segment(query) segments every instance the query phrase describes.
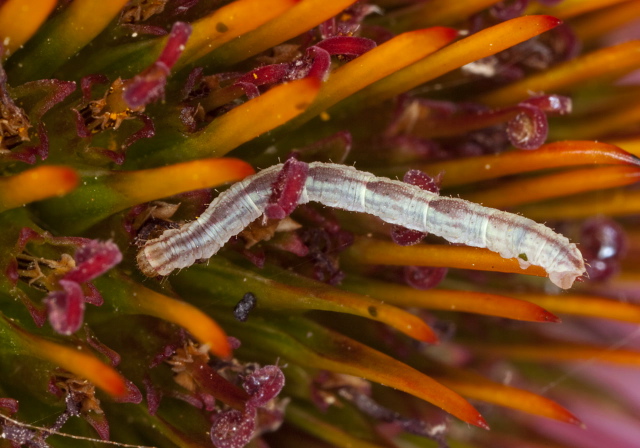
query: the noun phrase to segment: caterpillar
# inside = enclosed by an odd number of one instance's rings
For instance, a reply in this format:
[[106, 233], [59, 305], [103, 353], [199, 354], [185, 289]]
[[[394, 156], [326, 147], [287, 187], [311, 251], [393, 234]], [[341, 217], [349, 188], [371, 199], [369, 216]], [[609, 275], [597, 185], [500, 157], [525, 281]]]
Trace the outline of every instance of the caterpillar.
[[[505, 258], [517, 258], [522, 269], [534, 264], [544, 268], [552, 282], [561, 288], [568, 289], [585, 271], [584, 259], [578, 248], [565, 237], [549, 228], [525, 217], [491, 208], [457, 198], [441, 196], [400, 181], [377, 177], [371, 173], [360, 171], [353, 167], [331, 163], [313, 162], [305, 165], [306, 179], [294, 206], [312, 201], [336, 208], [375, 215], [385, 222], [440, 236], [450, 242], [485, 248], [498, 253]], [[214, 200], [199, 218], [178, 228], [164, 231], [159, 237], [146, 242], [139, 252], [137, 258], [139, 269], [147, 276], [167, 275], [174, 270], [190, 266], [198, 260], [210, 258], [232, 237], [239, 233], [252, 222], [263, 215], [269, 204], [274, 184], [285, 165], [279, 164], [263, 170], [233, 185]]]

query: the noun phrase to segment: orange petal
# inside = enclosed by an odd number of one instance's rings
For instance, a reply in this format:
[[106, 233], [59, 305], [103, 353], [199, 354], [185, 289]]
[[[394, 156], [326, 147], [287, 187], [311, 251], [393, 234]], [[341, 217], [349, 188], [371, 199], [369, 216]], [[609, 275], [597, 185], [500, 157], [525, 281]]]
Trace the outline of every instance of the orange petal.
[[62, 11], [44, 25], [38, 32], [38, 44], [26, 51], [19, 51], [11, 61], [11, 73], [9, 77], [17, 85], [27, 81], [41, 78], [44, 66], [48, 73], [52, 73], [104, 30], [107, 26], [120, 12], [128, 0], [85, 0], [70, 2]]
[[237, 159], [208, 159], [137, 171], [115, 171], [99, 176], [92, 175], [84, 178], [82, 186], [64, 197], [51, 199], [38, 203], [36, 207], [39, 215], [57, 224], [63, 233], [77, 234], [112, 214], [140, 203], [162, 198], [188, 191], [205, 188], [210, 188], [227, 182], [240, 180], [254, 172], [253, 168], [245, 162]]
[[584, 295], [573, 293], [566, 293], [561, 295], [535, 294], [522, 294], [516, 293], [512, 296], [538, 305], [558, 313], [581, 316], [609, 319], [627, 322], [640, 323], [640, 305], [606, 298], [589, 295]]
[[57, 4], [57, 0], [6, 0], [0, 9], [0, 42], [3, 42], [5, 52], [2, 59], [7, 58], [24, 44], [40, 27]]
[[612, 347], [606, 347], [587, 344], [576, 344], [555, 341], [544, 344], [472, 344], [468, 345], [474, 352], [488, 356], [506, 357], [513, 360], [532, 362], [560, 362], [573, 361], [600, 362], [636, 366], [640, 366], [640, 352]]
[[76, 172], [70, 168], [65, 167], [47, 166], [43, 166], [27, 170], [17, 175], [0, 178], [0, 211], [4, 211], [9, 209], [23, 206], [28, 203], [55, 196], [61, 196], [73, 190], [79, 182], [79, 178]]
[[594, 215], [621, 216], [640, 214], [640, 191], [617, 189], [592, 192], [559, 200], [519, 207], [518, 211], [535, 220], [564, 219], [583, 219]]
[[413, 246], [399, 246], [391, 242], [366, 238], [357, 238], [354, 244], [343, 253], [347, 262], [357, 263], [408, 266], [420, 266], [443, 267], [513, 273], [518, 273], [543, 277], [547, 277], [547, 273], [543, 268], [533, 265], [523, 270], [516, 259], [506, 259], [497, 254], [486, 249], [472, 247], [422, 244]]
[[492, 107], [514, 104], [530, 97], [532, 92], [558, 93], [572, 89], [587, 81], [591, 82], [602, 77], [611, 77], [620, 75], [636, 68], [640, 65], [640, 39], [597, 50], [551, 68], [545, 71], [512, 83], [507, 86], [476, 98], [476, 100]]
[[582, 425], [581, 421], [566, 409], [550, 399], [528, 391], [491, 381], [469, 370], [464, 370], [446, 367], [446, 374], [434, 376], [436, 379], [465, 397], [533, 414], [576, 425]]
[[[510, 175], [557, 167], [599, 164], [619, 164], [640, 165], [640, 159], [615, 146], [603, 143], [587, 141], [564, 141], [544, 145], [533, 151], [516, 150], [497, 154], [459, 159], [422, 165], [412, 166], [434, 176], [443, 172], [442, 187], [457, 186], [500, 177]], [[388, 177], [401, 176], [408, 168], [393, 168], [377, 171]]]
[[197, 308], [187, 303], [174, 299], [138, 285], [133, 288], [135, 292], [130, 303], [132, 310], [147, 315], [153, 316], [176, 324], [184, 328], [202, 344], [208, 346], [211, 353], [221, 358], [229, 358], [231, 353], [226, 334], [216, 322]]
[[559, 322], [558, 318], [540, 306], [532, 304], [528, 301], [489, 293], [455, 290], [435, 289], [424, 291], [414, 289], [406, 286], [360, 278], [351, 277], [343, 281], [341, 287], [351, 291], [377, 298], [387, 303], [405, 307], [418, 307], [448, 311], [466, 312], [526, 321], [541, 322]]
[[454, 43], [431, 55], [379, 81], [348, 99], [350, 107], [357, 108], [388, 99], [407, 91], [464, 65], [499, 52], [555, 27], [561, 23], [558, 19], [548, 16], [528, 16], [510, 20], [478, 32], [466, 38]]
[[106, 182], [115, 192], [127, 198], [126, 204], [122, 209], [144, 202], [198, 189], [210, 188], [227, 183], [241, 180], [255, 172], [252, 166], [242, 160], [231, 158], [221, 158], [219, 159], [206, 159], [138, 171], [130, 171], [114, 172]]
[[88, 353], [50, 341], [27, 332], [7, 319], [6, 323], [15, 330], [15, 334], [25, 346], [35, 357], [46, 360], [89, 381], [113, 396], [122, 396], [127, 392], [123, 377], [109, 365], [105, 364], [92, 354]]
[[[175, 71], [194, 62], [233, 39], [241, 39], [243, 35], [259, 27], [282, 14], [290, 8], [297, 4], [299, 0], [237, 0], [222, 7], [192, 24], [192, 33], [185, 47], [183, 54], [176, 64]], [[167, 42], [165, 37], [159, 46], [163, 48]]]
[[184, 141], [178, 146], [159, 151], [150, 155], [144, 160], [156, 164], [165, 164], [171, 161], [223, 156], [240, 145], [289, 121], [303, 112], [314, 100], [320, 88], [320, 81], [314, 78], [306, 78], [280, 85], [253, 99], [242, 104], [216, 119], [201, 131]]
[[528, 179], [521, 179], [503, 183], [496, 187], [477, 192], [465, 194], [464, 198], [471, 201], [481, 203], [487, 207], [504, 208], [561, 196], [567, 196], [588, 191], [597, 190], [632, 184], [640, 181], [640, 168], [623, 166], [623, 167], [614, 166], [612, 167], [605, 167], [575, 170]]
[[325, 0], [305, 0], [299, 2], [284, 13], [254, 31], [245, 34], [230, 42], [211, 54], [207, 61], [215, 67], [222, 67], [232, 65], [302, 34], [335, 16], [354, 3], [357, 0], [333, 0], [329, 2]]
[[628, 0], [564, 0], [557, 5], [550, 7], [546, 7], [541, 4], [536, 2], [532, 2], [526, 12], [528, 14], [548, 14], [562, 19], [566, 19], [589, 12], [627, 1]]

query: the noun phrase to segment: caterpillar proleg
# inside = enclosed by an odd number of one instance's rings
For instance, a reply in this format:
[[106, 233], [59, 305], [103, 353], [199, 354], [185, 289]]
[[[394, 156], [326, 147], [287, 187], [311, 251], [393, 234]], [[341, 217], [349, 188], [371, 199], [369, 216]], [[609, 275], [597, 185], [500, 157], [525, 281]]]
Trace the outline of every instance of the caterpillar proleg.
[[[348, 166], [329, 163], [313, 162], [308, 165], [308, 173], [297, 203], [318, 202], [331, 207], [374, 215], [388, 223], [440, 236], [450, 242], [485, 248], [498, 253], [505, 258], [517, 258], [521, 266], [537, 265], [545, 269], [553, 283], [564, 289], [570, 288], [575, 280], [585, 272], [584, 260], [578, 248], [565, 237], [545, 226], [525, 217], [482, 206], [462, 199], [442, 196], [403, 182], [379, 177]], [[273, 191], [272, 187], [283, 167], [283, 163], [266, 169], [235, 184], [216, 198], [199, 218], [176, 229], [168, 229], [157, 238], [147, 241], [137, 255], [139, 269], [147, 276], [167, 275], [175, 269], [187, 267], [199, 260], [210, 258], [232, 237], [239, 233], [252, 222], [264, 214]]]

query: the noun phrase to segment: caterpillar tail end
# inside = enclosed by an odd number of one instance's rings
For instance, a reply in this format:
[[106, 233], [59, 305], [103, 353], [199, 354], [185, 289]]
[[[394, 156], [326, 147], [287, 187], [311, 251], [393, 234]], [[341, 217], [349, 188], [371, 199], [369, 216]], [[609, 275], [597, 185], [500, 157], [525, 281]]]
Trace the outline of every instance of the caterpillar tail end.
[[145, 247], [141, 248], [137, 255], [136, 260], [138, 268], [145, 276], [150, 277], [156, 277], [160, 275], [160, 274], [150, 263], [146, 253]]

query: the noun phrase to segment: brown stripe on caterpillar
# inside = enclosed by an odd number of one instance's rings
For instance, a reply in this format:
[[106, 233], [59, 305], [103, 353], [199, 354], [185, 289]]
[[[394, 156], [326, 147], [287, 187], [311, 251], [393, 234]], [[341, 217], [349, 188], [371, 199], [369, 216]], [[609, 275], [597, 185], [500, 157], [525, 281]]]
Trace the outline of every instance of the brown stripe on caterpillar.
[[[506, 258], [517, 258], [521, 266], [538, 265], [546, 270], [552, 282], [564, 289], [571, 287], [575, 279], [585, 273], [583, 258], [577, 247], [566, 238], [543, 225], [521, 216], [486, 207], [457, 198], [444, 197], [413, 185], [390, 179], [377, 177], [370, 173], [359, 171], [352, 167], [329, 163], [313, 162], [308, 165], [308, 174], [303, 188], [296, 197], [298, 204], [314, 201], [333, 207], [372, 214], [391, 224], [397, 224], [407, 228], [440, 236], [451, 242], [487, 248]], [[281, 163], [266, 169], [235, 184], [213, 201], [205, 213], [196, 220], [177, 229], [166, 230], [160, 237], [148, 241], [138, 254], [138, 266], [146, 276], [166, 275], [175, 269], [191, 266], [196, 260], [210, 258], [232, 237], [239, 233], [251, 222], [263, 215], [273, 191], [272, 187], [283, 167]]]

